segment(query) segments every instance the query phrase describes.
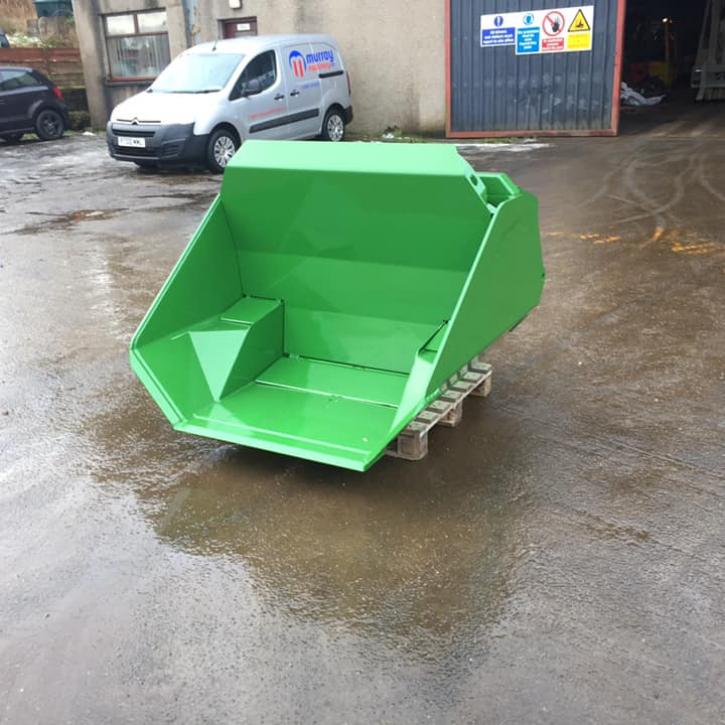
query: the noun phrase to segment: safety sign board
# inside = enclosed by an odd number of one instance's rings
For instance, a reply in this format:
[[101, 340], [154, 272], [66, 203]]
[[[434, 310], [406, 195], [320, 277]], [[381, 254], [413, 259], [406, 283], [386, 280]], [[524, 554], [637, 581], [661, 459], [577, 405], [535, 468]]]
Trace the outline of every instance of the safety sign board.
[[495, 14], [481, 16], [481, 43], [482, 47], [488, 46], [515, 45], [515, 27], [510, 23], [513, 14]]
[[567, 51], [590, 51], [592, 48], [592, 38], [591, 33], [584, 33], [580, 35], [576, 35], [570, 34], [567, 38]]
[[521, 28], [516, 30], [516, 54], [538, 53], [540, 48], [541, 36], [540, 28]]
[[584, 32], [591, 31], [591, 24], [587, 20], [584, 14], [580, 8], [569, 28], [569, 32]]
[[481, 47], [502, 46], [514, 46], [517, 55], [523, 55], [565, 52], [591, 51], [594, 25], [594, 5], [576, 7], [481, 15]]
[[547, 36], [552, 37], [560, 35], [564, 29], [565, 25], [565, 20], [564, 15], [559, 11], [555, 10], [547, 13], [542, 22], [542, 29]]

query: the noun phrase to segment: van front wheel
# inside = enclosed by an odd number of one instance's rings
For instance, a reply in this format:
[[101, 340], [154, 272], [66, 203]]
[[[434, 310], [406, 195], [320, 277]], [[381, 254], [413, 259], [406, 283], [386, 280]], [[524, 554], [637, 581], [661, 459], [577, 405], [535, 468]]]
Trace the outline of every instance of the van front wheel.
[[228, 130], [223, 128], [214, 132], [210, 138], [207, 147], [207, 167], [214, 173], [221, 174], [239, 147], [239, 142], [234, 134]]
[[331, 108], [325, 116], [322, 128], [322, 132], [321, 136], [323, 140], [335, 142], [343, 141], [345, 136], [345, 122], [342, 111], [337, 108]]

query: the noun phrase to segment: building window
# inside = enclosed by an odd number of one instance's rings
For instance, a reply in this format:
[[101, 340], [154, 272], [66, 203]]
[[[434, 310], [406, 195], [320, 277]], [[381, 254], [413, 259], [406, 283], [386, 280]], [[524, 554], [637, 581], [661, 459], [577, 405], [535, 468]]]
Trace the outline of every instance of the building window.
[[107, 52], [109, 64], [109, 76], [111, 80], [153, 80], [170, 61], [166, 16], [166, 10], [110, 15], [103, 16]]

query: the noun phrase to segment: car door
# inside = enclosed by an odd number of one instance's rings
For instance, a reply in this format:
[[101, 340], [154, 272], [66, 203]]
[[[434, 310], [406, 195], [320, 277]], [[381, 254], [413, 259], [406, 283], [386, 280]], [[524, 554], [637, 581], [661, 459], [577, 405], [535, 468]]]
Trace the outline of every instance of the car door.
[[268, 50], [260, 53], [248, 62], [234, 86], [230, 98], [230, 103], [237, 127], [244, 139], [279, 139], [284, 137], [284, 127], [288, 111], [286, 90], [284, 77], [279, 71], [277, 54], [275, 50]]
[[284, 73], [287, 77], [288, 99], [288, 111], [290, 122], [286, 131], [286, 138], [294, 138], [317, 135], [321, 126], [321, 94], [320, 81], [318, 75], [318, 65], [315, 60], [312, 46], [307, 43], [299, 43], [283, 48], [284, 66]]
[[30, 109], [36, 101], [46, 93], [47, 89], [32, 73], [24, 69], [4, 68], [0, 73], [0, 130], [7, 131], [30, 128], [32, 124]]

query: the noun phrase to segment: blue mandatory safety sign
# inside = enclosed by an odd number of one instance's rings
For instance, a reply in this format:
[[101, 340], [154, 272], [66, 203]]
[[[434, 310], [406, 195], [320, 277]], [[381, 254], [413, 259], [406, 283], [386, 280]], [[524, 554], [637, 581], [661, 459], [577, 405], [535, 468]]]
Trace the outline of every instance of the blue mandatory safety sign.
[[482, 29], [481, 45], [484, 46], [511, 45], [515, 45], [515, 29], [511, 27], [504, 28], [502, 27], [491, 29]]
[[516, 54], [526, 54], [539, 53], [540, 49], [541, 31], [539, 27], [533, 27], [531, 28], [518, 28], [516, 31]]

